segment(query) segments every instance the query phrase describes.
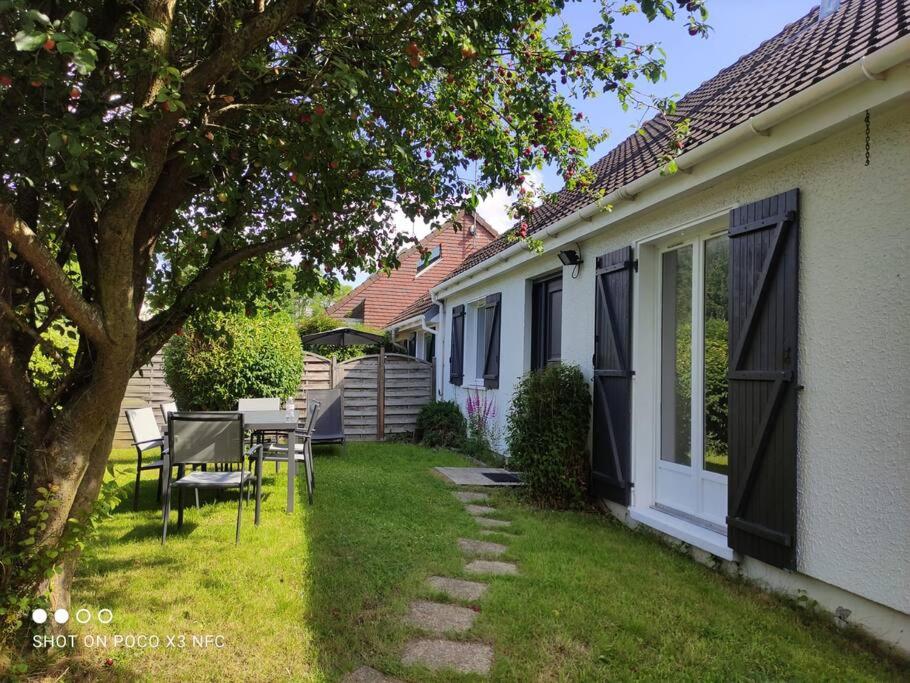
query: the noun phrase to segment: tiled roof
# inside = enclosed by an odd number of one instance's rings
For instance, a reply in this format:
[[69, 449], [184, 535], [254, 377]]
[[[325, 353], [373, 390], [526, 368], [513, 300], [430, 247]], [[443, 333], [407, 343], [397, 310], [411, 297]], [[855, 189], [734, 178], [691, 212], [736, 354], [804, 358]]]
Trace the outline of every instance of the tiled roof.
[[422, 314], [429, 310], [433, 305], [429, 292], [427, 292], [407, 307], [393, 320], [386, 325], [390, 327], [396, 324]]
[[[671, 122], [690, 118], [690, 133], [682, 152], [688, 152], [794, 95], [910, 32], [910, 3], [906, 0], [845, 0], [836, 13], [819, 21], [819, 8], [815, 7], [804, 17], [788, 25], [778, 34], [683, 97], [677, 104], [677, 111]], [[591, 166], [596, 175], [595, 188], [608, 194], [660, 167], [660, 156], [671, 144], [669, 127], [661, 118], [654, 118], [644, 124], [645, 135], [636, 132]], [[533, 211], [529, 221], [529, 234], [536, 232], [592, 203], [590, 194], [564, 189]], [[467, 270], [514, 244], [507, 232], [487, 246], [470, 255], [447, 279]]]
[[474, 252], [486, 246], [498, 237], [498, 233], [480, 216], [474, 215], [476, 229], [473, 234], [468, 229], [472, 224], [471, 214], [461, 218], [464, 229], [456, 232], [449, 223], [432, 232], [420, 241], [427, 250], [439, 245], [441, 249], [440, 258], [418, 272], [417, 268], [421, 258], [416, 245], [399, 253], [400, 267], [389, 274], [375, 273], [344, 297], [326, 310], [329, 315], [337, 319], [351, 318], [351, 312], [363, 304], [363, 322], [368, 326], [380, 329], [384, 328], [443, 279], [455, 268]]

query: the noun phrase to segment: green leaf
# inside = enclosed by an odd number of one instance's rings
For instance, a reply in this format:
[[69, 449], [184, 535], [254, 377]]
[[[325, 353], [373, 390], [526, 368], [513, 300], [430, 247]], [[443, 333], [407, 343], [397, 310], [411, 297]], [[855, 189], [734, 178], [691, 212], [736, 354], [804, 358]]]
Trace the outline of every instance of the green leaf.
[[92, 50], [83, 49], [75, 52], [73, 56], [73, 61], [81, 75], [86, 75], [93, 71], [96, 65], [96, 57]]
[[49, 135], [48, 140], [48, 145], [51, 150], [58, 150], [63, 146], [63, 142], [62, 137], [59, 131], [54, 131]]
[[30, 9], [26, 14], [27, 17], [32, 20], [45, 26], [50, 26], [51, 22], [50, 18], [46, 15], [34, 9]]
[[20, 31], [14, 35], [14, 41], [17, 51], [33, 51], [41, 47], [47, 41], [47, 33], [35, 31], [33, 32]]
[[76, 44], [71, 41], [62, 41], [57, 43], [57, 49], [59, 53], [64, 54], [73, 54], [77, 48]]
[[69, 15], [69, 25], [74, 34], [79, 34], [85, 31], [88, 23], [87, 17], [82, 13], [78, 11], [72, 11]]

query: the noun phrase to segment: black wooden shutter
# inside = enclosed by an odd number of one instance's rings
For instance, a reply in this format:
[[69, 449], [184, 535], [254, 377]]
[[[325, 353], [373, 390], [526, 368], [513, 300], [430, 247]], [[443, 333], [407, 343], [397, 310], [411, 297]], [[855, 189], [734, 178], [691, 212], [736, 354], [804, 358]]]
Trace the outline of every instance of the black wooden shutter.
[[453, 308], [452, 328], [452, 332], [450, 348], [450, 384], [461, 386], [463, 381], [463, 361], [465, 309], [465, 305], [460, 305]]
[[779, 567], [795, 567], [797, 447], [798, 217], [798, 190], [793, 190], [731, 211], [729, 232], [730, 242], [729, 281], [730, 308], [729, 345], [729, 427], [728, 540], [731, 549]]
[[484, 387], [489, 388], [499, 388], [500, 359], [501, 293], [487, 295], [485, 303], [487, 325], [486, 329], [484, 369]]
[[633, 260], [631, 247], [627, 247], [596, 258], [594, 382], [592, 474], [592, 493], [624, 505], [630, 504], [631, 444], [631, 382], [633, 373], [631, 367], [632, 280]]

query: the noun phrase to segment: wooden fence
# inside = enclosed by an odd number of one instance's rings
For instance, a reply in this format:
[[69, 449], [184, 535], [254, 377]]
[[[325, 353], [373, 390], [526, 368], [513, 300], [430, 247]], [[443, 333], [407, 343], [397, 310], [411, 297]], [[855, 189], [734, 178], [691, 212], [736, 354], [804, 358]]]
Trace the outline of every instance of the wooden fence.
[[[383, 352], [340, 362], [307, 351], [304, 355], [304, 368], [295, 401], [298, 411], [306, 411], [307, 390], [342, 387], [344, 401], [344, 427], [346, 438], [354, 440], [373, 440], [413, 432], [420, 407], [434, 398], [434, 364], [404, 355]], [[160, 405], [173, 400], [170, 389], [164, 379], [162, 354], [158, 354], [130, 380], [123, 403], [115, 437], [114, 447], [121, 448], [131, 446], [131, 438], [124, 411], [131, 408], [151, 406], [161, 425]]]

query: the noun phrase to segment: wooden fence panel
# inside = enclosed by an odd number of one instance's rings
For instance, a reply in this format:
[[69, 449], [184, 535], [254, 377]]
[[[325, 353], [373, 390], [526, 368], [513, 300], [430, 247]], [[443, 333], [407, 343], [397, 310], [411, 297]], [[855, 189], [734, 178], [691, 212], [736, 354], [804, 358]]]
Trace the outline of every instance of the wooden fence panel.
[[[379, 384], [380, 356], [374, 354], [339, 362], [307, 351], [304, 355], [304, 368], [294, 404], [299, 411], [307, 411], [306, 395], [307, 389], [328, 389], [337, 386], [342, 388], [344, 400], [344, 426], [346, 437], [353, 440], [376, 440], [379, 433]], [[413, 432], [416, 425], [416, 418], [421, 406], [433, 400], [433, 367], [431, 363], [400, 354], [383, 354], [384, 378], [382, 385], [384, 397], [381, 421], [383, 437]], [[163, 426], [159, 405], [174, 400], [163, 374], [163, 356], [160, 352], [131, 379], [122, 405], [113, 447], [129, 447], [132, 441], [124, 411], [131, 408], [150, 406], [155, 410], [156, 419]]]
[[161, 404], [173, 401], [172, 393], [164, 378], [163, 353], [159, 352], [131, 378], [127, 386], [126, 393], [122, 402], [114, 439], [113, 448], [123, 448], [132, 446], [132, 439], [125, 413], [127, 409], [151, 406], [159, 425], [163, 427], [163, 419], [158, 408]]

